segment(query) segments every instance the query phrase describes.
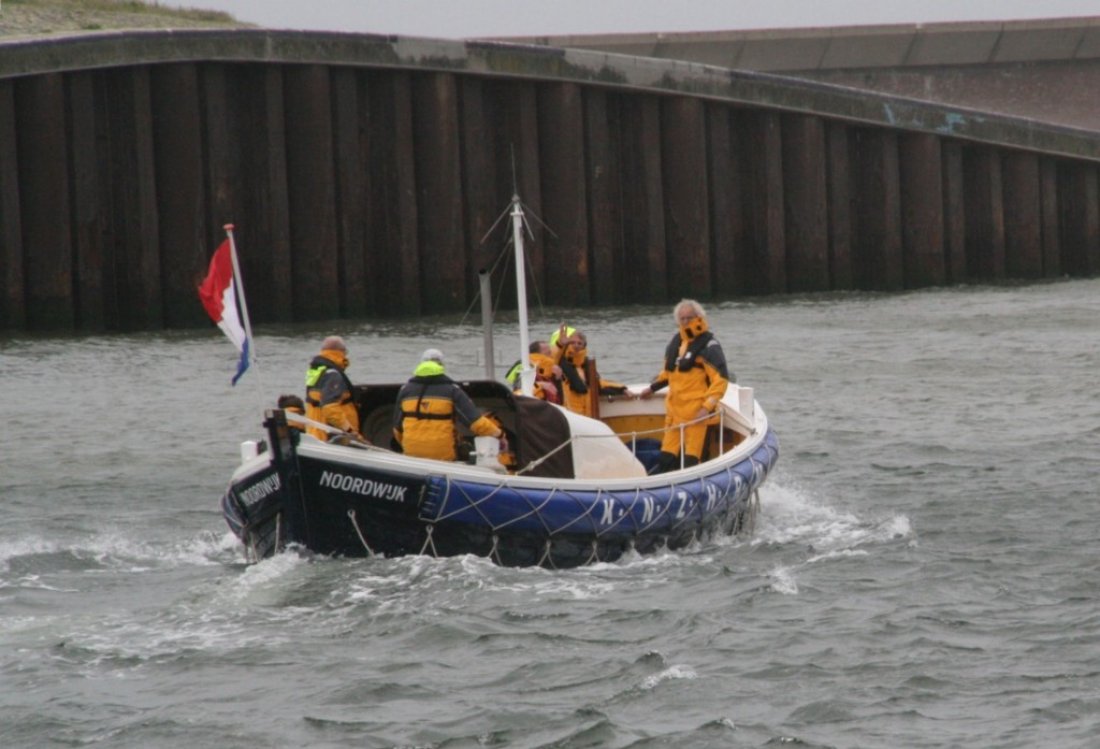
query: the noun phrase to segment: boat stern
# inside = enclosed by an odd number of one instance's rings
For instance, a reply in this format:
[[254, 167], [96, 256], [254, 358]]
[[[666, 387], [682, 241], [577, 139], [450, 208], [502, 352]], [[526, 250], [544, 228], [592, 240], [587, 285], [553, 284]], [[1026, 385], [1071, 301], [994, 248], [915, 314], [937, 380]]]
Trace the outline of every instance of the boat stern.
[[220, 502], [222, 513], [230, 530], [241, 540], [250, 561], [258, 561], [276, 553], [293, 539], [292, 526], [287, 524], [285, 509], [296, 505], [292, 501], [294, 466], [297, 462], [296, 451], [297, 431], [288, 425], [283, 410], [266, 411], [264, 425], [269, 439], [265, 442], [245, 441], [241, 446], [242, 463], [234, 473]]

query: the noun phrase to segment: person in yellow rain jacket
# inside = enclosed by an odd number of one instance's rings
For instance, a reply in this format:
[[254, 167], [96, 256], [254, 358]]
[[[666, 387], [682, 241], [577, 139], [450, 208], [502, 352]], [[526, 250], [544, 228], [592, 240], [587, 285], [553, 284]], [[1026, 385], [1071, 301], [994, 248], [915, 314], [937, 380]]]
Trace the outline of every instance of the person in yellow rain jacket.
[[[590, 392], [592, 384], [588, 382], [588, 364], [587, 341], [585, 334], [574, 329], [565, 341], [561, 362], [563, 393], [563, 404], [571, 411], [587, 416], [593, 416]], [[627, 389], [625, 385], [600, 378], [596, 371], [598, 395], [622, 395]]]
[[481, 412], [461, 388], [445, 374], [443, 355], [438, 349], [428, 349], [423, 354], [413, 376], [399, 391], [394, 413], [394, 436], [405, 455], [448, 461], [456, 460], [457, 421], [476, 435], [496, 437], [501, 440], [501, 453], [506, 452], [507, 442], [503, 429], [494, 418]]
[[[360, 432], [360, 420], [358, 410], [353, 398], [353, 387], [345, 372], [349, 364], [346, 345], [342, 337], [333, 335], [325, 338], [319, 355], [313, 358], [306, 373], [306, 417], [338, 429], [348, 437], [367, 442]], [[334, 436], [316, 427], [309, 427], [306, 432], [324, 441], [329, 441]]]
[[[535, 372], [535, 377], [532, 396], [537, 398], [561, 405], [562, 401], [561, 384], [562, 371], [552, 357], [550, 345], [544, 341], [534, 341], [529, 346], [529, 361]], [[522, 368], [522, 362], [517, 360], [508, 371], [505, 376], [505, 380], [513, 389], [515, 393], [520, 393], [522, 385], [520, 379]]]
[[[679, 329], [666, 347], [664, 367], [652, 383], [638, 395], [647, 399], [655, 392], [668, 385], [665, 428], [658, 462], [652, 473], [660, 473], [680, 468], [682, 450], [684, 467], [698, 464], [701, 458], [708, 420], [702, 420], [714, 413], [730, 382], [736, 380], [730, 375], [722, 347], [709, 329], [704, 309], [696, 300], [684, 299], [675, 306], [674, 315]], [[679, 426], [685, 424], [682, 443]]]

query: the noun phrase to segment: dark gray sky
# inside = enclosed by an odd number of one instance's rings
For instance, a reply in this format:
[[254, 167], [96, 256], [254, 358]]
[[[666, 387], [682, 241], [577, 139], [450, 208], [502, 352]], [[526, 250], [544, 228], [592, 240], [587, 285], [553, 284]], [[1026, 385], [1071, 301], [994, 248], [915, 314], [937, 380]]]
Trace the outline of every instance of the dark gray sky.
[[268, 27], [380, 33], [445, 38], [676, 31], [697, 31], [989, 20], [1004, 20], [1096, 16], [1100, 25], [1100, 3], [1095, 0], [869, 0], [291, 0], [289, 0], [158, 0], [160, 4], [223, 10], [244, 21]]

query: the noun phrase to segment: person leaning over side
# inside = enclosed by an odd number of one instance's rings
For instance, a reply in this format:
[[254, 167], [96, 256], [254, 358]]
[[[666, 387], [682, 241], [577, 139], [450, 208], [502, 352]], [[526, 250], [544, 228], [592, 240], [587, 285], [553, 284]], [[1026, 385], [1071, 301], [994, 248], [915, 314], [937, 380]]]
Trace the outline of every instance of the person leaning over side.
[[[288, 413], [295, 414], [299, 416], [305, 416], [305, 405], [301, 398], [292, 394], [279, 395], [277, 402], [277, 407]], [[305, 431], [305, 426], [299, 422], [288, 420], [290, 427], [301, 431]]]
[[530, 360], [535, 372], [535, 378], [533, 388], [533, 397], [562, 406], [563, 391], [562, 386], [562, 370], [549, 355], [540, 351], [530, 355]]
[[[369, 444], [368, 440], [360, 433], [360, 422], [358, 410], [353, 398], [353, 385], [345, 373], [349, 363], [346, 344], [340, 336], [333, 335], [325, 338], [322, 344], [320, 353], [311, 360], [306, 376], [306, 417], [338, 429], [347, 436]], [[323, 441], [329, 441], [330, 435], [323, 430], [310, 425], [306, 432]]]
[[[558, 404], [562, 404], [561, 385], [562, 370], [552, 358], [550, 345], [544, 341], [534, 341], [529, 346], [529, 361], [535, 373], [535, 377], [532, 396], [537, 398]], [[517, 360], [505, 375], [505, 380], [517, 394], [521, 392], [522, 360]]]
[[423, 354], [413, 376], [399, 391], [394, 413], [394, 435], [403, 452], [409, 456], [451, 461], [456, 460], [456, 444], [458, 433], [455, 424], [456, 420], [476, 435], [496, 437], [501, 440], [501, 453], [507, 450], [507, 441], [503, 429], [494, 418], [481, 412], [461, 388], [445, 374], [443, 353], [437, 349], [427, 349]]
[[[722, 346], [709, 330], [704, 308], [694, 300], [684, 299], [673, 308], [678, 330], [666, 347], [664, 367], [652, 383], [639, 394], [644, 400], [667, 385], [665, 432], [662, 441], [658, 463], [652, 473], [662, 473], [679, 468], [682, 448], [684, 468], [698, 464], [701, 459], [708, 421], [704, 418], [714, 413], [730, 381], [737, 381], [730, 375]], [[680, 425], [684, 425], [682, 445]]]

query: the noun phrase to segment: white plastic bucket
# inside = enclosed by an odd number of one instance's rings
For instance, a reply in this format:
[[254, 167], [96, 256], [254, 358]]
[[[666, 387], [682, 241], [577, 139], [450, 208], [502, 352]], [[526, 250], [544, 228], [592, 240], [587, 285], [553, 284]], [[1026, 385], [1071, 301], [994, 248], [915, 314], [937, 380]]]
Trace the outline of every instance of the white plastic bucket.
[[246, 462], [259, 454], [258, 446], [258, 442], [254, 440], [245, 440], [240, 445], [241, 462]]
[[500, 447], [498, 438], [486, 436], [479, 436], [474, 438], [476, 459], [475, 464], [481, 466], [488, 466], [492, 467], [499, 466], [499, 453]]

